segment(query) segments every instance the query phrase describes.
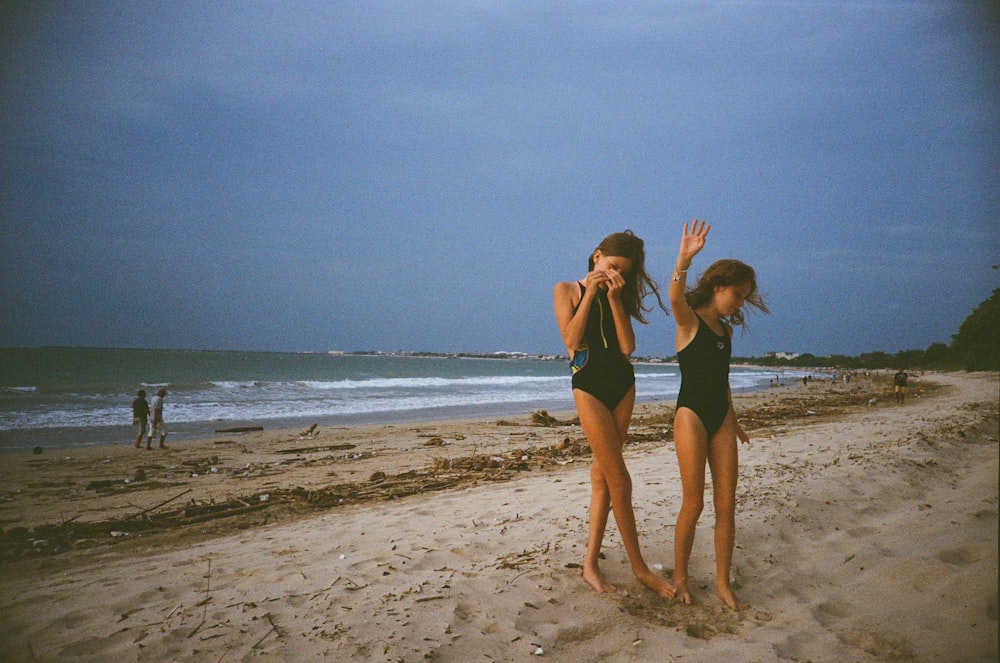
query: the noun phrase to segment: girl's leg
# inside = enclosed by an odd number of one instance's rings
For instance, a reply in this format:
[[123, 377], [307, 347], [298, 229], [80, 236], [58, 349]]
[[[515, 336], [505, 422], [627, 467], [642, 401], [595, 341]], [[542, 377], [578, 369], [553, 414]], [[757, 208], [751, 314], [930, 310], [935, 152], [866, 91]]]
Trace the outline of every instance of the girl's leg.
[[674, 420], [674, 438], [682, 485], [682, 504], [676, 521], [674, 551], [675, 563], [673, 578], [678, 600], [689, 605], [692, 601], [688, 585], [688, 568], [696, 531], [697, 524], [704, 507], [705, 469], [708, 446], [706, 431], [699, 417], [690, 409], [683, 407], [677, 409]]
[[739, 611], [748, 607], [735, 596], [732, 589], [730, 576], [735, 539], [735, 519], [736, 489], [738, 478], [738, 448], [736, 432], [736, 422], [734, 413], [731, 409], [723, 425], [713, 438], [709, 446], [708, 461], [712, 474], [714, 507], [716, 515], [715, 532], [715, 547], [717, 574], [716, 583], [716, 594], [732, 609]]
[[587, 550], [583, 566], [583, 579], [597, 591], [603, 593], [616, 591], [615, 586], [606, 580], [599, 570], [599, 563], [601, 547], [611, 506], [610, 493], [602, 471], [596, 460], [591, 463], [590, 472], [592, 492], [589, 513]]
[[[587, 548], [583, 566], [583, 579], [597, 591], [603, 593], [616, 591], [615, 586], [606, 580], [599, 568], [600, 552], [608, 518], [611, 508], [611, 498], [606, 479], [595, 455], [590, 468], [591, 488], [591, 499], [588, 514], [588, 535]], [[606, 407], [596, 399], [581, 391], [573, 390], [581, 423], [585, 418], [589, 423], [582, 428], [592, 447], [591, 435], [598, 435], [597, 431], [591, 432], [590, 418], [602, 418], [602, 413], [596, 410], [592, 416], [586, 416], [593, 409], [598, 408], [607, 414]]]
[[[675, 589], [647, 566], [641, 555], [632, 502], [632, 481], [625, 464], [622, 451], [634, 401], [634, 388], [612, 413], [598, 400], [586, 392], [573, 390], [583, 431], [593, 451], [594, 459], [591, 470], [593, 496], [592, 494], [587, 557], [584, 572], [586, 580], [599, 591], [614, 591], [600, 588], [611, 586], [600, 576], [597, 565], [601, 542], [597, 535], [602, 538], [607, 519], [609, 502], [630, 561], [633, 572], [638, 580], [664, 598], [672, 598]], [[591, 568], [588, 579], [588, 564]], [[601, 578], [595, 585], [595, 578]]]

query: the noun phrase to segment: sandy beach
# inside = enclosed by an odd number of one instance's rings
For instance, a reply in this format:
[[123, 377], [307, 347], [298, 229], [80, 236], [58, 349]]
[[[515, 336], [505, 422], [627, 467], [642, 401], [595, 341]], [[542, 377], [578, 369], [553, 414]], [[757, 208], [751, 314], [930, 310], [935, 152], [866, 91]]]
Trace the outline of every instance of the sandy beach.
[[[926, 374], [914, 380], [905, 404], [893, 403], [888, 374], [841, 383], [799, 383], [736, 397], [737, 412], [754, 442], [742, 448], [734, 587], [751, 608], [739, 614], [725, 608], [713, 595], [712, 507], [708, 498], [692, 557], [693, 607], [662, 600], [634, 582], [613, 521], [605, 541], [603, 569], [620, 591], [598, 596], [579, 577], [586, 536], [589, 450], [572, 413], [479, 420], [336, 428], [224, 433], [149, 451], [122, 445], [0, 456], [0, 658], [4, 661], [670, 661], [996, 661], [997, 653], [998, 376], [994, 374]], [[670, 429], [672, 403], [638, 405], [626, 456], [634, 481], [634, 501], [645, 558], [669, 578], [680, 489]]]

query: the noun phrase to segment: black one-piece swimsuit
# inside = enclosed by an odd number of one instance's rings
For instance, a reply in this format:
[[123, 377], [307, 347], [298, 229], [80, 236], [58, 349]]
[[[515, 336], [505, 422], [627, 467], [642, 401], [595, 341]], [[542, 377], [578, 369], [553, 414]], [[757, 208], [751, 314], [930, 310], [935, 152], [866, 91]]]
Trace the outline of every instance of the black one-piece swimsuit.
[[698, 330], [690, 343], [677, 354], [681, 372], [681, 385], [676, 404], [676, 408], [687, 407], [700, 418], [710, 440], [721, 427], [730, 408], [728, 392], [729, 386], [728, 377], [732, 346], [729, 333], [717, 336], [699, 316]]
[[[609, 302], [605, 291], [599, 291], [593, 302], [588, 316], [582, 345], [574, 351], [571, 361], [572, 386], [592, 395], [602, 402], [612, 412], [632, 387], [635, 381], [633, 365], [621, 351]], [[585, 288], [579, 283], [582, 301]]]

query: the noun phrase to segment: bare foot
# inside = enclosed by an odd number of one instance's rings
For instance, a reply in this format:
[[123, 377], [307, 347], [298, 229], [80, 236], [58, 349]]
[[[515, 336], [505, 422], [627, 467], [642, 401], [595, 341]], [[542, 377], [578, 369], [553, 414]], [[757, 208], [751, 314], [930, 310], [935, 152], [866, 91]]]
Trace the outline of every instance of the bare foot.
[[728, 584], [718, 584], [716, 594], [729, 608], [738, 612], [745, 610], [750, 606], [737, 598]]
[[645, 571], [636, 574], [637, 579], [644, 585], [662, 597], [668, 599], [674, 598], [677, 590], [672, 584], [662, 577], [647, 568]]
[[693, 602], [690, 592], [685, 581], [678, 581], [675, 577], [674, 582], [676, 589], [675, 599], [685, 605], [691, 605]]
[[612, 593], [617, 591], [615, 586], [606, 580], [601, 572], [596, 566], [592, 567], [584, 565], [582, 575], [584, 581], [599, 593]]

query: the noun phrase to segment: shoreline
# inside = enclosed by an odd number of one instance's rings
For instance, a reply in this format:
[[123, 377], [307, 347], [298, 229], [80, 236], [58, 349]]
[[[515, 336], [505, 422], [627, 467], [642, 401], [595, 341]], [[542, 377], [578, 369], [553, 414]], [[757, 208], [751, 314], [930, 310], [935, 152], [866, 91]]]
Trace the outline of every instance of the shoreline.
[[[211, 438], [217, 434], [217, 429], [259, 426], [272, 433], [295, 429], [315, 423], [324, 428], [356, 426], [417, 424], [426, 422], [524, 416], [535, 410], [571, 410], [575, 407], [569, 391], [568, 376], [566, 395], [546, 400], [504, 403], [484, 403], [456, 406], [446, 406], [337, 415], [309, 416], [291, 416], [267, 419], [255, 418], [167, 422], [171, 438], [180, 441], [193, 441]], [[0, 457], [10, 454], [30, 452], [38, 446], [45, 452], [60, 452], [78, 448], [125, 445], [130, 438], [134, 439], [134, 427], [125, 423], [99, 426], [75, 427], [68, 426], [27, 429], [0, 430]], [[768, 378], [760, 378], [757, 385], [733, 389], [734, 394], [767, 390], [775, 386], [768, 383]], [[674, 399], [666, 399], [656, 396], [642, 398], [640, 394], [636, 403], [672, 403]], [[764, 371], [763, 367], [740, 366], [744, 368]], [[512, 359], [490, 359], [490, 361], [519, 361]], [[827, 375], [818, 371], [816, 375]]]
[[[536, 426], [525, 416], [319, 429], [319, 436], [288, 430], [178, 442], [162, 453], [115, 445], [63, 454], [6, 454], [0, 477], [0, 552], [0, 632], [12, 662], [74, 657], [78, 660], [525, 660], [540, 648], [552, 660], [755, 660], [940, 660], [960, 651], [967, 661], [995, 660], [997, 651], [997, 378], [995, 374], [928, 374], [913, 382], [912, 396], [897, 406], [885, 377], [832, 386], [827, 382], [735, 395], [737, 412], [755, 443], [742, 447], [734, 579], [739, 593], [753, 607], [741, 614], [722, 609], [711, 597], [711, 500], [701, 520], [691, 564], [696, 606], [658, 600], [634, 582], [612, 518], [605, 543], [605, 570], [620, 592], [601, 596], [586, 588], [577, 574], [586, 538], [589, 452], [571, 412], [550, 413], [558, 421]], [[670, 432], [671, 402], [638, 404], [625, 454], [635, 483], [636, 514], [645, 557], [668, 574], [679, 490]]]

